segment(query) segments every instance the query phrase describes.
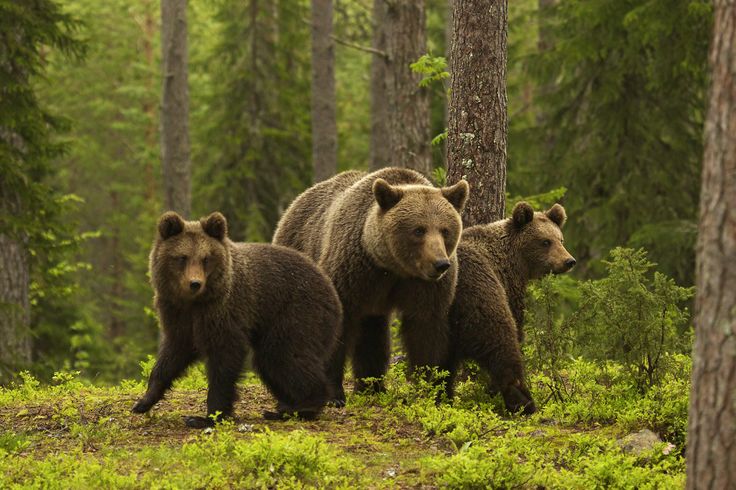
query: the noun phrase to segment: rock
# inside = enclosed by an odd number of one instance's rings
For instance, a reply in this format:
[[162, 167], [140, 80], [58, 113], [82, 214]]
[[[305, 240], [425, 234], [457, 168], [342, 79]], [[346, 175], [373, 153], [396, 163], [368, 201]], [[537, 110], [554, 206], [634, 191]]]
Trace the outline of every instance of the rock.
[[618, 440], [618, 443], [624, 453], [628, 453], [638, 455], [652, 450], [657, 445], [663, 442], [657, 434], [648, 429], [644, 429], [638, 432], [630, 434]]

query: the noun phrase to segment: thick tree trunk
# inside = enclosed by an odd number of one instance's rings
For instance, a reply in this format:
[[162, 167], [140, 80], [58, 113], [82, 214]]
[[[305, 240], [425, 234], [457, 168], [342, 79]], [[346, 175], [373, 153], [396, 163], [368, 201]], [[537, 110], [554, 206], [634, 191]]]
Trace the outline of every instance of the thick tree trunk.
[[373, 27], [372, 48], [377, 51], [372, 54], [371, 75], [371, 125], [370, 166], [371, 170], [377, 170], [385, 166], [391, 165], [392, 155], [388, 142], [388, 112], [389, 104], [386, 83], [388, 68], [388, 59], [386, 54], [387, 46], [386, 41], [388, 25], [386, 0], [374, 0], [373, 11]]
[[161, 117], [162, 161], [166, 208], [177, 212], [186, 217], [190, 216], [191, 205], [189, 119], [188, 70], [186, 0], [161, 0], [163, 79], [162, 110]]
[[[426, 90], [418, 86], [422, 76], [411, 71], [410, 65], [426, 52], [426, 18], [424, 0], [374, 0], [374, 48], [384, 52], [386, 56], [374, 55], [372, 73], [373, 132], [372, 137], [372, 169], [390, 165], [412, 168], [428, 175], [431, 171], [429, 98]], [[382, 87], [385, 93], [381, 98]]]
[[337, 170], [337, 141], [335, 83], [334, 44], [331, 38], [333, 19], [333, 11], [332, 0], [312, 0], [312, 82], [311, 86], [312, 96], [312, 153], [314, 176], [314, 183], [324, 180], [335, 174]]
[[490, 222], [504, 217], [505, 205], [507, 126], [506, 69], [507, 57], [507, 0], [455, 0], [451, 59], [452, 63], [451, 94], [448, 133], [448, 182], [453, 183], [463, 179], [467, 180], [471, 187], [470, 197], [464, 211], [463, 220], [466, 226]]
[[29, 260], [25, 244], [20, 240], [0, 234], [0, 382], [4, 377], [2, 371], [12, 370], [30, 363], [32, 345], [30, 331], [30, 306], [29, 299], [30, 279]]
[[733, 0], [716, 0], [714, 32], [710, 56], [712, 82], [709, 107], [705, 127], [705, 151], [702, 178], [699, 233], [697, 247], [695, 322], [696, 334], [694, 350], [687, 453], [687, 487], [715, 489], [736, 488], [736, 5]]

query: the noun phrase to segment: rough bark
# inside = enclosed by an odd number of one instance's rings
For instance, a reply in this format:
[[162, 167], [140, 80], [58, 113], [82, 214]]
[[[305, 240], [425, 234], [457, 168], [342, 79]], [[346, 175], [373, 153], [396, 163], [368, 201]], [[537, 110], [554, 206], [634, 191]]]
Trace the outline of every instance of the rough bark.
[[471, 191], [462, 218], [466, 227], [503, 218], [505, 209], [507, 126], [506, 66], [507, 60], [507, 1], [485, 0], [480, 1], [456, 0], [454, 4], [451, 93], [448, 133], [448, 182], [453, 183], [463, 178], [470, 183]]
[[376, 169], [388, 165], [412, 168], [428, 175], [431, 171], [429, 100], [427, 90], [418, 86], [422, 76], [411, 71], [410, 65], [426, 52], [426, 21], [425, 4], [423, 0], [374, 0], [374, 48], [384, 52], [386, 56], [374, 55], [372, 71], [372, 168]]
[[700, 205], [700, 221], [697, 248], [695, 322], [696, 336], [694, 350], [687, 453], [687, 486], [692, 489], [697, 488], [719, 489], [736, 488], [736, 4], [733, 0], [716, 0], [714, 32], [710, 55], [712, 82], [708, 112], [705, 125], [705, 146]]
[[190, 216], [191, 205], [189, 119], [188, 74], [186, 0], [161, 0], [163, 79], [162, 110], [161, 117], [162, 161], [166, 208], [177, 212], [186, 217]]
[[388, 60], [386, 54], [386, 40], [388, 26], [386, 0], [374, 0], [373, 11], [373, 30], [372, 45], [373, 51], [371, 69], [371, 123], [370, 166], [371, 170], [376, 170], [391, 164], [392, 156], [388, 143], [388, 108], [389, 104], [386, 83], [388, 68]]
[[314, 183], [324, 180], [335, 174], [337, 170], [337, 141], [334, 50], [334, 44], [332, 40], [333, 11], [332, 0], [312, 0], [312, 82], [311, 86], [312, 96], [311, 104], [312, 120], [312, 156], [314, 176]]
[[0, 369], [0, 381], [3, 377], [1, 372], [6, 369], [11, 370], [29, 364], [31, 360], [32, 346], [30, 331], [30, 305], [29, 301], [30, 279], [29, 259], [26, 247], [22, 239], [15, 238], [8, 235], [0, 234]]

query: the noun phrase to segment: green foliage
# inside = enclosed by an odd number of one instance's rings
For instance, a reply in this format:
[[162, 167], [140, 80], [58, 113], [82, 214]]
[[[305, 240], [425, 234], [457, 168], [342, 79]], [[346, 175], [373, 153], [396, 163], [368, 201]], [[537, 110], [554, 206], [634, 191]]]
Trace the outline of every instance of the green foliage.
[[447, 91], [446, 80], [450, 78], [450, 74], [447, 70], [447, 62], [445, 57], [436, 57], [429, 54], [424, 54], [418, 60], [410, 65], [411, 70], [416, 73], [421, 74], [422, 78], [419, 83], [419, 87], [428, 87], [440, 82]]
[[673, 280], [658, 272], [650, 273], [655, 264], [648, 261], [643, 250], [617, 248], [611, 251], [611, 262], [604, 262], [609, 273], [606, 277], [583, 284], [581, 291], [585, 299], [581, 307], [582, 312], [571, 326], [579, 335], [579, 340], [589, 355], [601, 359], [614, 359], [621, 362], [630, 369], [638, 387], [642, 389], [650, 387], [656, 382], [662, 371], [660, 362], [666, 353], [689, 351], [687, 329], [689, 318], [688, 310], [680, 306], [694, 295], [694, 288], [678, 287]]
[[[42, 344], [50, 335], [49, 323], [54, 322], [66, 327], [77, 320], [78, 312], [67, 304], [78, 288], [73, 273], [87, 265], [73, 256], [83, 239], [64, 215], [70, 204], [77, 201], [76, 196], [63, 195], [56, 184], [57, 172], [53, 161], [68, 151], [68, 145], [58, 137], [68, 128], [68, 121], [42, 101], [38, 94], [38, 84], [44, 82], [48, 54], [61, 56], [68, 62], [83, 57], [86, 48], [78, 36], [78, 20], [63, 11], [57, 2], [49, 0], [22, 2], [2, 0], [0, 4], [0, 32], [4, 33], [0, 45], [0, 156], [0, 236], [24, 244], [29, 262], [20, 266], [30, 268], [31, 331], [41, 342], [38, 352], [42, 357], [63, 358], [67, 344], [65, 338], [51, 351]], [[5, 381], [5, 368], [19, 366], [0, 366], [0, 382]], [[15, 328], [28, 328], [26, 324]], [[18, 287], [29, 287], [21, 283]]]
[[536, 210], [544, 210], [561, 201], [568, 190], [564, 187], [560, 187], [544, 193], [526, 196], [517, 196], [511, 197], [508, 192], [506, 195], [506, 204], [507, 216], [509, 216], [515, 205], [519, 202], [524, 201], [528, 203]]
[[310, 79], [308, 50], [295, 49], [308, 44], [310, 30], [301, 20], [307, 16], [307, 2], [278, 2], [273, 5], [261, 3], [226, 0], [219, 3], [213, 27], [217, 42], [205, 63], [214, 85], [205, 101], [208, 107], [206, 119], [194, 137], [207, 144], [200, 144], [194, 160], [198, 162], [194, 171], [195, 207], [201, 215], [216, 209], [227, 215], [231, 235], [238, 240], [268, 240], [281, 212], [295, 195], [311, 181], [310, 151]]
[[626, 0], [611, 2], [576, 0], [560, 2], [540, 13], [528, 1], [518, 14], [520, 28], [509, 35], [518, 55], [510, 55], [510, 84], [515, 99], [509, 137], [509, 181], [512, 193], [526, 194], [562, 184], [569, 189], [565, 203], [571, 220], [565, 236], [579, 262], [598, 257], [618, 244], [647, 248], [664, 272], [683, 284], [693, 284], [695, 223], [698, 202], [704, 99], [707, 89], [707, 52], [712, 22], [712, 5], [707, 0]]

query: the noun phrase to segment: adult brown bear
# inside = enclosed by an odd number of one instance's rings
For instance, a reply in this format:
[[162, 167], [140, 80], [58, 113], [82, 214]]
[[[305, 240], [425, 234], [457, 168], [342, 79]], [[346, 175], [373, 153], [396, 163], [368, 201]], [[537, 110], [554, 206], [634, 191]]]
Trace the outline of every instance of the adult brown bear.
[[460, 215], [468, 195], [468, 184], [463, 181], [451, 187], [436, 188], [418, 172], [402, 168], [386, 168], [369, 174], [353, 171], [342, 173], [307, 190], [294, 201], [284, 214], [275, 232], [273, 242], [303, 251], [315, 260], [333, 282], [343, 305], [344, 317], [343, 335], [331, 360], [329, 374], [337, 405], [344, 404], [345, 398], [342, 383], [346, 356], [350, 354], [357, 389], [383, 390], [382, 378], [387, 370], [390, 351], [389, 316], [394, 309], [401, 313], [403, 345], [412, 366], [445, 366], [449, 354], [447, 315], [454, 296], [457, 272], [456, 248], [462, 227]]

